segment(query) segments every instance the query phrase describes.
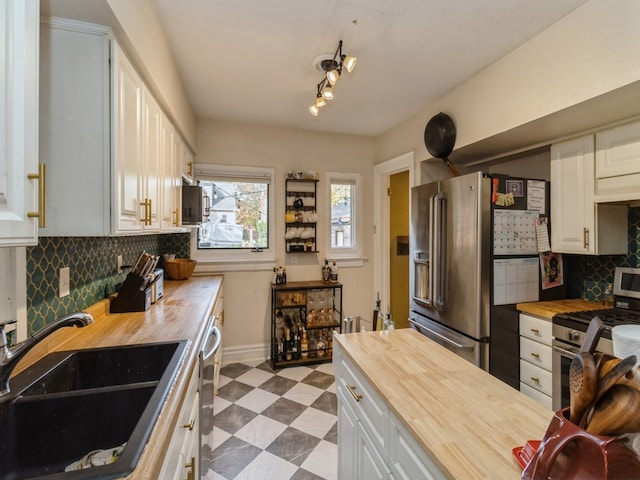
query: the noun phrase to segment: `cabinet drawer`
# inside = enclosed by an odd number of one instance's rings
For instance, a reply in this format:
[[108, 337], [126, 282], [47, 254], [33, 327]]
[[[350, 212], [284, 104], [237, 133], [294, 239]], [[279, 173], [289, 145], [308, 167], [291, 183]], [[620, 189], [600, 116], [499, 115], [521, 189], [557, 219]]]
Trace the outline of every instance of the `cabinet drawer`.
[[521, 382], [520, 385], [520, 391], [529, 397], [551, 410], [552, 408], [552, 397], [541, 392], [533, 388], [526, 384]]
[[534, 388], [548, 395], [552, 395], [552, 373], [523, 360], [520, 360], [520, 373], [521, 381]]
[[[349, 401], [351, 407], [367, 428], [370, 435], [376, 446], [382, 451], [386, 450], [386, 445], [388, 418], [388, 408], [381, 398], [374, 390], [372, 386], [364, 378], [356, 368], [351, 365], [347, 359], [340, 355], [338, 362], [339, 364], [339, 375], [337, 387]], [[356, 401], [356, 396], [360, 397]]]
[[520, 338], [520, 355], [521, 359], [540, 367], [550, 372], [552, 368], [552, 351], [551, 347], [522, 336]]
[[526, 314], [521, 313], [519, 319], [520, 335], [537, 341], [550, 346], [552, 337], [552, 322], [549, 320], [543, 319]]

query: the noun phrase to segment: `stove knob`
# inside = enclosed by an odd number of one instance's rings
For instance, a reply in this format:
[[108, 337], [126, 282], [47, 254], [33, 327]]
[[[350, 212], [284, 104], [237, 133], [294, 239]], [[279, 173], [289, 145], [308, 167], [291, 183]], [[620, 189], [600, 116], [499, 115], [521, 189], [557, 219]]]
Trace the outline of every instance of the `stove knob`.
[[580, 334], [578, 331], [572, 330], [567, 333], [567, 339], [570, 341], [574, 342], [578, 342], [580, 339]]

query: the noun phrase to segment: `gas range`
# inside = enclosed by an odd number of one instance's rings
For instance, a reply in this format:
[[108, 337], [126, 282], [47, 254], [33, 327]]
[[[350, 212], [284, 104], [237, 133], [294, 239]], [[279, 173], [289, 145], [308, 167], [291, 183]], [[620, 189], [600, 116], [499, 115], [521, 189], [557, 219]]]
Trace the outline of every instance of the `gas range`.
[[605, 326], [601, 336], [607, 339], [611, 339], [611, 329], [615, 326], [629, 324], [640, 324], [640, 311], [630, 310], [619, 308], [604, 309], [564, 313], [558, 314], [553, 317], [553, 325], [563, 327], [570, 330], [576, 330], [585, 332], [592, 318], [596, 315], [601, 319]]
[[592, 318], [596, 316], [600, 317], [605, 326], [596, 350], [605, 353], [613, 354], [612, 338], [611, 333], [612, 328], [618, 325], [633, 324], [640, 324], [640, 268], [616, 267], [614, 277], [613, 291], [614, 295], [614, 308], [587, 311], [563, 313], [555, 315], [552, 320], [553, 325], [552, 329], [554, 341], [568, 344], [572, 347], [579, 347], [582, 343], [584, 335]]

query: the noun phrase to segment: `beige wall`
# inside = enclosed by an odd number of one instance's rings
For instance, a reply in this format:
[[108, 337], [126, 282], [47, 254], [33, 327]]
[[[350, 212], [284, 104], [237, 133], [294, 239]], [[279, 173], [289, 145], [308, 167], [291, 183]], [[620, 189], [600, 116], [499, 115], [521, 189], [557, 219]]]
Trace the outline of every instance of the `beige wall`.
[[[592, 0], [526, 43], [451, 91], [432, 104], [423, 108], [410, 118], [377, 139], [375, 155], [377, 163], [414, 149], [417, 159], [431, 158], [423, 143], [424, 126], [431, 117], [441, 111], [448, 113], [455, 121], [457, 129], [456, 149], [510, 130], [640, 80], [640, 29], [636, 27], [640, 14], [640, 3], [636, 0]], [[549, 140], [553, 139], [553, 132], [549, 132]]]
[[[320, 174], [318, 189], [318, 206], [327, 204], [325, 172], [360, 173], [362, 180], [363, 210], [361, 218], [364, 266], [339, 268], [339, 281], [344, 284], [343, 316], [361, 315], [369, 319], [374, 306], [373, 265], [370, 260], [373, 256], [373, 211], [369, 206], [373, 204], [373, 140], [367, 137], [317, 133], [307, 131], [250, 124], [199, 119], [197, 125], [197, 150], [196, 163], [211, 163], [229, 165], [257, 166], [275, 168], [275, 243], [277, 263], [286, 266], [288, 281], [319, 279], [326, 252], [321, 239], [319, 243], [320, 254], [285, 254], [284, 235], [284, 214], [285, 210], [284, 181], [287, 171], [303, 171], [314, 170]], [[270, 271], [257, 270], [252, 272], [224, 272], [225, 310], [224, 341], [225, 358], [233, 358], [234, 354], [246, 356], [268, 344], [270, 337]], [[326, 220], [318, 225], [318, 237], [324, 240]], [[326, 219], [327, 211], [319, 207], [319, 216]]]

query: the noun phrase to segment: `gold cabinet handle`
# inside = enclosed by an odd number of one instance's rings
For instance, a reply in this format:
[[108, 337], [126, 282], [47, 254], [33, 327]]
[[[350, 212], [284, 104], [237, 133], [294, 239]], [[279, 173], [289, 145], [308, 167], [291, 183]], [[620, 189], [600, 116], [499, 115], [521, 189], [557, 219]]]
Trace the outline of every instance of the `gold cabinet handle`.
[[532, 381], [536, 383], [540, 383], [540, 379], [537, 377], [530, 377]]
[[357, 387], [356, 386], [352, 386], [347, 384], [346, 386], [349, 391], [353, 397], [356, 401], [357, 402], [358, 402], [364, 397], [360, 394], [357, 394], [355, 391]]
[[192, 431], [194, 427], [195, 423], [195, 419], [192, 419], [190, 423], [182, 425], [183, 428], [187, 428], [190, 431]]
[[139, 204], [144, 207], [144, 211], [143, 218], [139, 221], [144, 222], [144, 225], [151, 225], [151, 199], [145, 199], [144, 201]]
[[45, 198], [46, 186], [46, 165], [41, 163], [39, 166], [37, 174], [32, 173], [27, 175], [28, 179], [39, 181], [38, 188], [38, 212], [28, 212], [27, 215], [30, 218], [38, 218], [38, 224], [39, 228], [45, 228], [46, 222]]
[[540, 359], [540, 355], [537, 353], [531, 353], [531, 356], [538, 360]]
[[539, 335], [540, 333], [539, 329], [531, 328], [531, 332], [535, 335]]
[[178, 227], [177, 226], [179, 225], [178, 220], [178, 209], [174, 209], [173, 211], [174, 221], [174, 226]]
[[586, 249], [590, 248], [589, 247], [589, 229], [585, 227], [583, 229], [583, 247]]
[[186, 464], [184, 467], [188, 469], [187, 474], [187, 480], [195, 480], [195, 457], [191, 457], [191, 459], [190, 463]]
[[191, 161], [187, 162], [188, 170], [188, 175], [191, 176], [193, 175], [193, 163], [194, 162]]

